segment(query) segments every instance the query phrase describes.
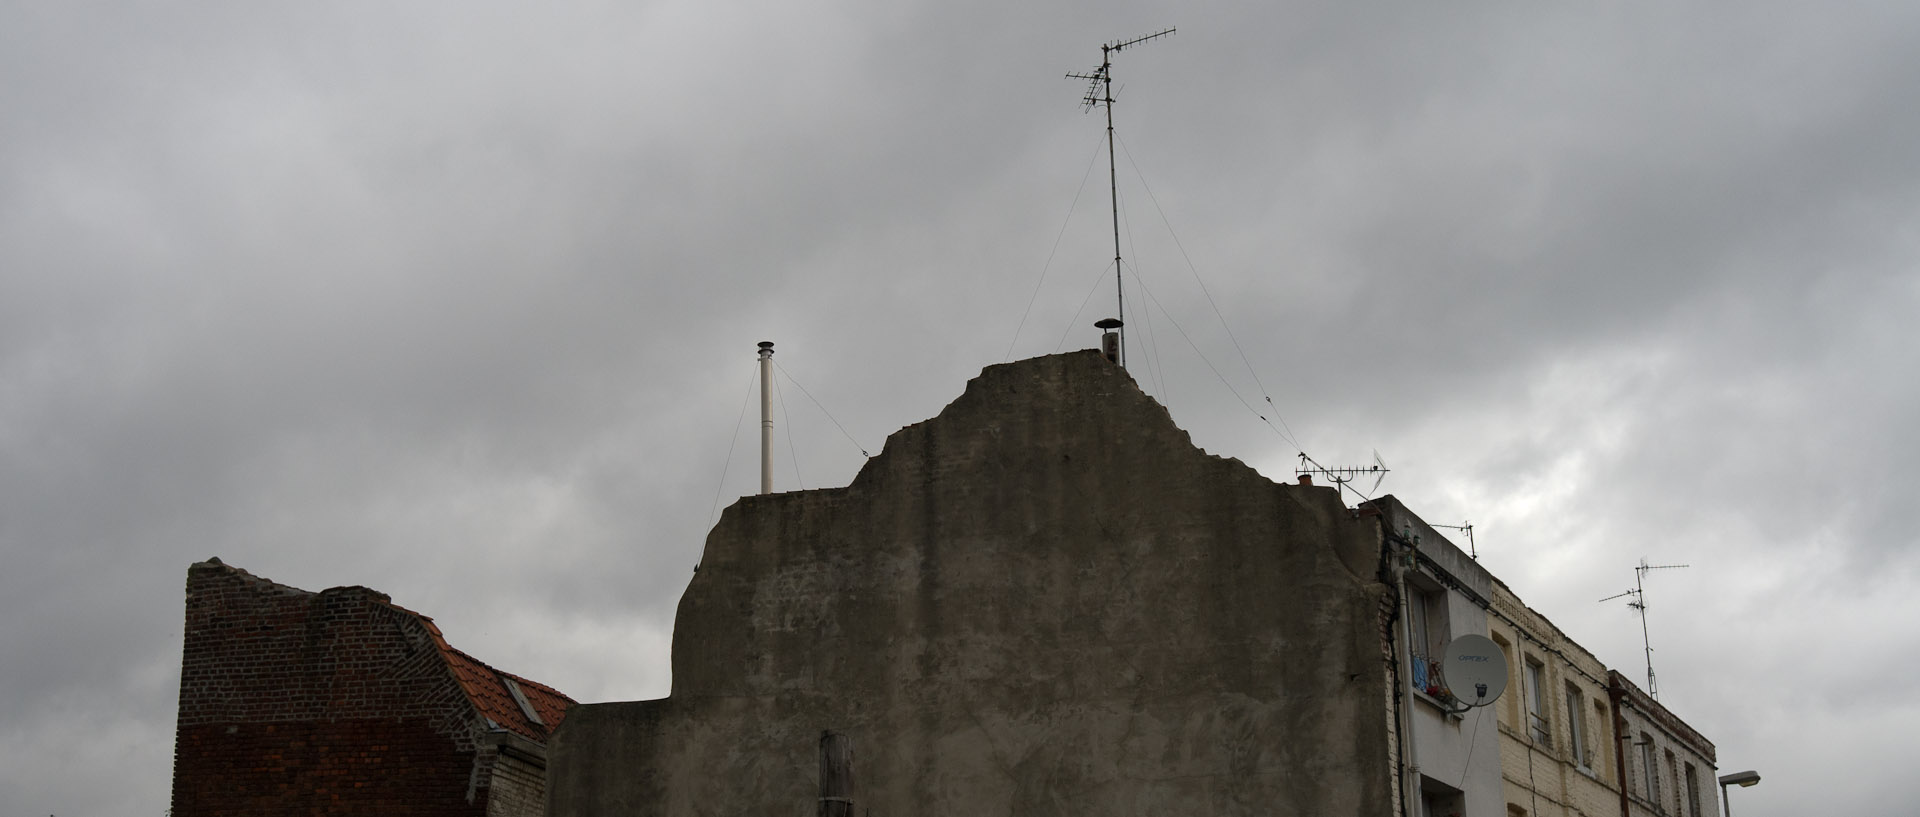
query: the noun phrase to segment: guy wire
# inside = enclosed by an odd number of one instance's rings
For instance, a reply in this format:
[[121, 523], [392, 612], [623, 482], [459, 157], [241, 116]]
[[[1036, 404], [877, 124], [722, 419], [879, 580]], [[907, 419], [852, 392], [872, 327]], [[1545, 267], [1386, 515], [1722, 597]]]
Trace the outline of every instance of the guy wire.
[[871, 454], [854, 438], [808, 390], [787, 372], [776, 359], [773, 365], [807, 397], [820, 409], [823, 413], [861, 453], [864, 457], [871, 458]]
[[[1274, 415], [1283, 427], [1287, 425], [1260, 379], [1245, 352], [1210, 292], [1164, 211], [1145, 176], [1124, 140], [1119, 139], [1121, 149], [1128, 152], [1129, 162], [1156, 209], [1195, 280], [1223, 328], [1266, 403], [1273, 409]], [[1283, 436], [1298, 449], [1302, 448], [1288, 427], [1287, 433]]]
[[1072, 201], [1038, 280], [1003, 359], [1003, 363], [1010, 361], [1019, 337], [1041, 290], [1045, 279], [1069, 224], [1092, 171], [1099, 152], [1098, 139], [1094, 151], [1091, 155], [1079, 187]]
[[785, 426], [794, 470], [796, 479], [796, 486], [801, 490], [805, 490], [804, 483], [801, 477], [792, 429], [792, 426], [784, 400], [784, 395], [779, 383], [779, 379], [774, 380], [775, 393], [781, 408], [782, 421]]
[[752, 396], [754, 381], [757, 377], [757, 363], [756, 370], [749, 378], [741, 407], [723, 466], [710, 514], [708, 527], [711, 528], [716, 520], [720, 500], [724, 492], [725, 478], [730, 468], [731, 458], [737, 444], [739, 430], [744, 419], [744, 415]]

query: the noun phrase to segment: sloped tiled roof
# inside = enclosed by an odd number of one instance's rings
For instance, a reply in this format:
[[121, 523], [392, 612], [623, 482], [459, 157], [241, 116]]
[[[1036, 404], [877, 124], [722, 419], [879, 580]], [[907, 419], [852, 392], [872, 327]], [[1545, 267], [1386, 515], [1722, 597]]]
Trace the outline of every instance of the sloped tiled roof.
[[[550, 686], [499, 670], [449, 645], [432, 618], [388, 601], [386, 605], [416, 618], [430, 635], [454, 678], [478, 713], [495, 725], [542, 743], [560, 723], [566, 712], [576, 701]], [[538, 719], [529, 718], [513, 695], [506, 679], [510, 679], [519, 687]]]
[[[519, 676], [497, 670], [457, 649], [448, 648], [445, 654], [450, 667], [481, 715], [502, 727], [543, 743], [565, 716], [567, 708], [575, 703], [571, 698], [548, 686]], [[539, 721], [528, 718], [508, 687], [506, 679], [510, 679], [519, 687]]]

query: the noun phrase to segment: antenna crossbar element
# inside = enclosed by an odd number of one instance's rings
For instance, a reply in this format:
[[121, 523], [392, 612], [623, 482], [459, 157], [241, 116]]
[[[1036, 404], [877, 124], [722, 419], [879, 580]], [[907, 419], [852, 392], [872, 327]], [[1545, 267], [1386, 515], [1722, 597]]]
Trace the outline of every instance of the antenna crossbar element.
[[[1106, 109], [1114, 247], [1114, 265], [1116, 280], [1116, 318], [1124, 321], [1124, 277], [1121, 254], [1120, 232], [1118, 227], [1117, 168], [1114, 153], [1114, 139], [1111, 58], [1113, 53], [1148, 41], [1173, 34], [1177, 29], [1170, 28], [1161, 31], [1127, 40], [1114, 41], [1102, 45], [1102, 64], [1088, 73], [1067, 73], [1066, 78], [1087, 80], [1089, 84], [1083, 99], [1083, 112], [1087, 112], [1097, 105], [1104, 105]], [[1124, 328], [1120, 328], [1118, 364], [1125, 368]]]
[[1118, 51], [1131, 46], [1175, 33], [1176, 28], [1171, 28], [1154, 33], [1141, 36], [1130, 40], [1114, 42], [1103, 46], [1103, 51]]
[[1296, 473], [1314, 473], [1326, 475], [1332, 478], [1349, 480], [1356, 476], [1367, 475], [1381, 475], [1387, 473], [1389, 469], [1383, 469], [1377, 466], [1356, 466], [1352, 467], [1332, 467], [1324, 468], [1296, 469]]
[[1083, 98], [1083, 112], [1089, 111], [1095, 106], [1102, 102], [1102, 84], [1107, 79], [1106, 74], [1108, 66], [1104, 64], [1092, 74], [1068, 73], [1066, 78], [1089, 80], [1090, 84]]
[[1468, 540], [1470, 549], [1470, 558], [1477, 560], [1477, 548], [1475, 544], [1473, 534], [1474, 526], [1468, 521], [1463, 521], [1462, 525], [1452, 525], [1430, 524], [1431, 527], [1445, 529], [1456, 530], [1464, 532]]
[[[1378, 490], [1385, 477], [1390, 471], [1376, 453], [1374, 463], [1368, 466], [1332, 467], [1323, 466], [1303, 452], [1299, 453], [1300, 465], [1295, 468], [1296, 475], [1319, 475], [1325, 477], [1337, 487], [1352, 490], [1363, 499], [1371, 499], [1368, 495]], [[1374, 479], [1372, 485], [1365, 494], [1349, 487], [1349, 482], [1371, 475]]]

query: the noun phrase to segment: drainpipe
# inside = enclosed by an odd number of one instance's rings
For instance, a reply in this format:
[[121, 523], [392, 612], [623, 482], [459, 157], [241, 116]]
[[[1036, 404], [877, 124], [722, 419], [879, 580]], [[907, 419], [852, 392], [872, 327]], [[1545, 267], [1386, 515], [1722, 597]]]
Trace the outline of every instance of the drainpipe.
[[[1383, 632], [1393, 659], [1389, 663], [1391, 688], [1394, 694], [1392, 707], [1394, 733], [1403, 744], [1406, 739], [1406, 714], [1407, 691], [1402, 681], [1399, 641], [1393, 634], [1400, 623], [1400, 607], [1396, 598], [1393, 613]], [[1383, 522], [1379, 522], [1382, 531], [1378, 579], [1383, 586], [1391, 584], [1398, 569], [1393, 556], [1393, 544]], [[1404, 781], [1406, 776], [1407, 762], [1403, 748], [1394, 768], [1394, 776], [1400, 780], [1400, 817], [1412, 817], [1410, 802]], [[1311, 485], [1310, 475], [1300, 475], [1302, 485]]]
[[1623, 705], [1624, 691], [1615, 680], [1610, 679], [1607, 690], [1611, 706], [1615, 736], [1616, 772], [1616, 781], [1618, 785], [1621, 817], [1630, 817], [1630, 798], [1628, 790], [1628, 777], [1626, 766], [1625, 742], [1629, 740], [1622, 710]]
[[[1402, 676], [1399, 682], [1402, 686], [1410, 684], [1413, 677], [1411, 649], [1414, 635], [1411, 629], [1411, 619], [1405, 574], [1410, 565], [1400, 562], [1394, 569], [1402, 635], [1401, 644], [1396, 657], [1401, 666]], [[1402, 735], [1402, 750], [1406, 759], [1406, 771], [1402, 780], [1403, 801], [1412, 796], [1420, 776], [1413, 695], [1403, 693], [1400, 697], [1404, 714], [1404, 729]], [[1414, 542], [1403, 537], [1400, 541], [1410, 558]], [[1403, 802], [1403, 811], [1408, 807]]]

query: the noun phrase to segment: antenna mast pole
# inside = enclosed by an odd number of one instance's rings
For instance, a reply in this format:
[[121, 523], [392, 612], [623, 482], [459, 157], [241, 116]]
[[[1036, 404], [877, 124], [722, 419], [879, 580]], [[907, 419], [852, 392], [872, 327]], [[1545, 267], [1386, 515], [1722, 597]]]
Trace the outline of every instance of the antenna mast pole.
[[1651, 663], [1652, 652], [1646, 614], [1647, 605], [1644, 600], [1644, 577], [1650, 570], [1688, 568], [1688, 564], [1660, 565], [1651, 565], [1643, 558], [1635, 569], [1636, 577], [1636, 588], [1601, 600], [1608, 601], [1625, 596], [1631, 596], [1633, 600], [1629, 602], [1629, 606], [1638, 612], [1642, 620], [1643, 630], [1643, 645], [1645, 650], [1647, 673], [1647, 692], [1658, 701], [1658, 691], [1656, 675]]
[[1120, 237], [1118, 224], [1117, 181], [1117, 166], [1115, 154], [1115, 134], [1112, 110], [1113, 102], [1111, 80], [1111, 54], [1125, 48], [1174, 33], [1176, 29], [1170, 28], [1159, 32], [1124, 41], [1103, 44], [1101, 48], [1103, 56], [1102, 64], [1091, 74], [1069, 73], [1066, 77], [1089, 80], [1091, 84], [1083, 100], [1086, 109], [1101, 104], [1105, 106], [1109, 152], [1110, 194], [1114, 243], [1114, 261], [1116, 280], [1116, 316], [1122, 322], [1115, 327], [1119, 335], [1119, 353], [1117, 363], [1125, 368], [1124, 319], [1124, 281]]
[[1119, 333], [1118, 364], [1124, 369], [1126, 365], [1124, 334], [1124, 290], [1121, 263], [1121, 247], [1117, 216], [1117, 168], [1115, 158], [1115, 132], [1113, 124], [1110, 65], [1110, 54], [1115, 48], [1109, 45], [1102, 44], [1103, 62], [1099, 72], [1102, 77], [1109, 149], [1110, 181], [1110, 195], [1115, 254], [1114, 261], [1116, 276], [1116, 317], [1123, 323], [1115, 329]]

